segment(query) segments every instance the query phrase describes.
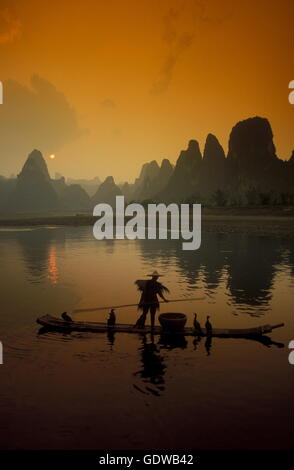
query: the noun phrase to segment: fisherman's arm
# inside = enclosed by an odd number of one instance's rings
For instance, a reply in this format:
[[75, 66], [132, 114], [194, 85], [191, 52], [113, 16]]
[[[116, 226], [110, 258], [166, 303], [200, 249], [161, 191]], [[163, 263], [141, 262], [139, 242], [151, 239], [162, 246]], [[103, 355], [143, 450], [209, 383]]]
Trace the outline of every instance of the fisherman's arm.
[[157, 283], [157, 287], [156, 291], [158, 292], [156, 292], [165, 302], [169, 302], [168, 301], [165, 297], [163, 293], [164, 292], [168, 292], [169, 294], [169, 291], [163, 284], [159, 283]]
[[162, 292], [158, 292], [158, 294], [165, 302], [169, 302], [168, 299], [165, 298]]

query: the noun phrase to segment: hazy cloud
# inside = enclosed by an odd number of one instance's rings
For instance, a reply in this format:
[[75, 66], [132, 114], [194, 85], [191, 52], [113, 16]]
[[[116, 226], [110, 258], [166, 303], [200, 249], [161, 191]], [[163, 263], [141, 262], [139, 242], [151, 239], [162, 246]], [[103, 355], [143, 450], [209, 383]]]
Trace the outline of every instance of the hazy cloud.
[[65, 144], [80, 136], [83, 132], [78, 126], [75, 112], [68, 102], [64, 94], [56, 89], [52, 83], [34, 74], [31, 80], [31, 89], [13, 80], [9, 80], [3, 83], [4, 93], [4, 103], [0, 107], [0, 145], [1, 165], [0, 172], [5, 172], [9, 162], [9, 170], [16, 171], [23, 162], [24, 158], [32, 149], [37, 148], [46, 153], [53, 153]]
[[19, 38], [21, 34], [21, 23], [19, 19], [15, 15], [8, 7], [4, 7], [0, 3], [0, 44], [5, 44], [3, 43], [11, 42]]
[[174, 70], [179, 60], [186, 50], [189, 49], [196, 39], [197, 29], [198, 22], [205, 22], [216, 25], [222, 22], [232, 14], [232, 7], [227, 5], [222, 8], [222, 12], [218, 13], [215, 8], [215, 3], [210, 0], [201, 1], [195, 0], [185, 0], [176, 8], [170, 8], [163, 19], [163, 27], [162, 38], [167, 47], [167, 52], [157, 78], [152, 85], [150, 92], [153, 94], [160, 94], [167, 90], [172, 80]]

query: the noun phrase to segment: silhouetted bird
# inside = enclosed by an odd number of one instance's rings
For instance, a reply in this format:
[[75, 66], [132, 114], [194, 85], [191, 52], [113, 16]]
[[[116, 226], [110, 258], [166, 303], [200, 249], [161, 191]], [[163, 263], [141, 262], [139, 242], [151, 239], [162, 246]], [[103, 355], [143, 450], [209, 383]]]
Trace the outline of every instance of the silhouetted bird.
[[193, 324], [195, 331], [196, 334], [198, 335], [202, 335], [201, 325], [200, 324], [197, 320], [197, 313], [194, 313], [194, 317]]
[[116, 316], [114, 310], [115, 309], [111, 309], [110, 314], [109, 312], [109, 317], [107, 321], [108, 326], [114, 326], [116, 321]]
[[63, 319], [64, 320], [68, 322], [72, 322], [73, 321], [71, 317], [66, 313], [68, 312], [63, 312], [61, 316]]
[[205, 324], [207, 336], [212, 336], [212, 325], [209, 320], [210, 316], [207, 316], [207, 319]]

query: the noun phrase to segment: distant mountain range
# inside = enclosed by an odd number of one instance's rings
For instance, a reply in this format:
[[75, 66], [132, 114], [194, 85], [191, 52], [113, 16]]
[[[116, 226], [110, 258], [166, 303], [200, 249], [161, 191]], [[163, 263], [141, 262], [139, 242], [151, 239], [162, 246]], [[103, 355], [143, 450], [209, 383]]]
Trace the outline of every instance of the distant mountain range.
[[0, 212], [5, 213], [23, 213], [56, 211], [92, 211], [95, 204], [102, 202], [114, 204], [116, 195], [124, 195], [127, 202], [193, 202], [216, 206], [258, 204], [294, 204], [294, 150], [288, 162], [277, 158], [272, 131], [269, 120], [259, 117], [253, 117], [237, 123], [231, 131], [227, 157], [216, 137], [210, 133], [207, 137], [203, 154], [202, 156], [197, 140], [190, 140], [187, 149], [180, 152], [175, 167], [165, 158], [160, 165], [154, 160], [143, 165], [139, 176], [133, 184], [127, 183], [117, 185], [112, 176], [108, 176], [102, 184], [98, 177], [88, 180], [67, 180], [58, 174], [54, 180], [50, 177], [46, 163], [40, 151], [33, 149], [17, 178], [5, 178], [0, 176]]
[[[66, 179], [66, 183], [70, 185], [73, 184], [79, 184], [88, 194], [91, 198], [94, 195], [97, 190], [97, 188], [101, 183], [101, 179], [97, 176], [91, 179], [80, 179], [68, 178]], [[54, 178], [58, 179], [56, 176]]]

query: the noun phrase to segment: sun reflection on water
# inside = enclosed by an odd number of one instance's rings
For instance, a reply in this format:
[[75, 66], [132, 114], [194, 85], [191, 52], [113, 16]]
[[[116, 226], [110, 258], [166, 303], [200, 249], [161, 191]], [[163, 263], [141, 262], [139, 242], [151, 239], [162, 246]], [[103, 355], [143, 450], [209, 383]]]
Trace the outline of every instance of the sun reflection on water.
[[59, 274], [56, 259], [56, 248], [53, 246], [51, 246], [49, 252], [49, 258], [48, 277], [49, 281], [50, 279], [51, 284], [55, 286], [56, 285], [58, 284], [59, 276]]

